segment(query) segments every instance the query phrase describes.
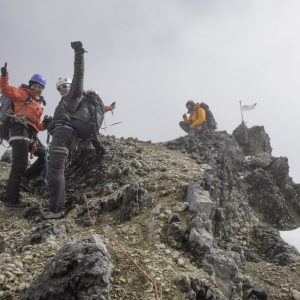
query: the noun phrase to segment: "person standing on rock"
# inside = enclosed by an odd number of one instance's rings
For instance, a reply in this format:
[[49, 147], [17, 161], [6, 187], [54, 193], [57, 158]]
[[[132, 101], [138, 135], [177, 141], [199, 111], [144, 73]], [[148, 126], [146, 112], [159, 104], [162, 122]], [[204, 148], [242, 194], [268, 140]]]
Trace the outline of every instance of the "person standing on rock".
[[[27, 207], [27, 203], [20, 199], [20, 190], [21, 178], [29, 179], [38, 176], [44, 168], [45, 162], [45, 150], [39, 142], [37, 138], [37, 133], [46, 128], [41, 120], [45, 103], [45, 99], [41, 96], [46, 84], [45, 78], [39, 74], [34, 74], [29, 81], [28, 85], [23, 84], [18, 88], [10, 86], [8, 82], [7, 62], [5, 65], [1, 68], [0, 87], [2, 95], [11, 100], [14, 112], [11, 116], [9, 131], [9, 143], [12, 148], [12, 165], [6, 189], [6, 196], [4, 200], [6, 207], [17, 208]], [[39, 158], [27, 170], [28, 164], [28, 153], [30, 152]]]
[[183, 130], [189, 134], [193, 134], [198, 131], [202, 129], [205, 124], [206, 118], [206, 114], [205, 110], [201, 107], [199, 103], [195, 103], [194, 101], [190, 100], [186, 102], [186, 107], [188, 110], [189, 117], [187, 117], [186, 112], [183, 116], [183, 121], [180, 122], [179, 125]]
[[[98, 153], [103, 153], [103, 149], [98, 135], [99, 125], [101, 126], [103, 120], [103, 116], [106, 111], [112, 111], [115, 107], [115, 103], [109, 106], [104, 106], [98, 94], [93, 91], [84, 92], [83, 88], [84, 70], [84, 53], [86, 52], [80, 41], [70, 43], [75, 52], [74, 71], [72, 80], [65, 78], [59, 78], [56, 86], [62, 98], [55, 110], [53, 118], [47, 125], [47, 129], [53, 136], [49, 149], [49, 156], [47, 177], [50, 196], [49, 210], [42, 215], [46, 219], [58, 219], [64, 217], [64, 205], [66, 192], [65, 189], [65, 178], [64, 174], [67, 158], [72, 146], [76, 142], [77, 138], [86, 139], [90, 139], [95, 148]], [[90, 111], [89, 102], [92, 96], [99, 102], [99, 106], [92, 106], [92, 112]], [[95, 118], [101, 118], [94, 122], [91, 118], [91, 112]], [[83, 132], [88, 135], [84, 137], [81, 135]], [[85, 123], [83, 120], [89, 120]], [[96, 124], [94, 123], [100, 121]]]

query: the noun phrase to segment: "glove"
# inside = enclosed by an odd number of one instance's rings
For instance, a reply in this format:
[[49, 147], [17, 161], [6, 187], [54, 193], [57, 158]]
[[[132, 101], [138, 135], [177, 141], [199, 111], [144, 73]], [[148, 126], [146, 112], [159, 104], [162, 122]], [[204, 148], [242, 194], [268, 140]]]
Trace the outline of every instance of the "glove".
[[112, 104], [110, 105], [113, 111], [116, 107], [116, 102], [112, 102], [114, 103], [110, 103]]
[[86, 52], [85, 51], [82, 46], [82, 42], [78, 41], [74, 41], [76, 42], [71, 42], [71, 47], [76, 51], [82, 51]]
[[1, 74], [2, 76], [6, 76], [7, 74], [7, 62], [4, 63], [6, 64], [2, 67], [1, 68]]
[[47, 128], [52, 121], [53, 118], [51, 116], [45, 115], [43, 120], [42, 123], [45, 129], [47, 129]]
[[183, 120], [184, 119], [188, 118], [187, 117], [186, 113], [184, 114], [183, 114], [182, 118], [183, 116]]

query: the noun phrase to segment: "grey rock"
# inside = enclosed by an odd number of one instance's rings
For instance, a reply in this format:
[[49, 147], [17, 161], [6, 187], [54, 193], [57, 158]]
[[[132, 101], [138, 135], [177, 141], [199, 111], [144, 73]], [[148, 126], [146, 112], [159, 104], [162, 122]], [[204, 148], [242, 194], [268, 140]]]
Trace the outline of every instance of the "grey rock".
[[286, 184], [289, 179], [289, 170], [288, 159], [285, 157], [280, 157], [276, 158], [273, 158], [272, 162], [269, 167], [270, 172], [273, 176], [277, 185], [281, 187], [282, 187]]
[[202, 259], [201, 258], [205, 253], [210, 252], [213, 244], [213, 236], [207, 231], [203, 228], [192, 228], [190, 232], [188, 240], [189, 246], [192, 252], [196, 254], [198, 259]]
[[261, 169], [256, 169], [247, 176], [246, 180], [249, 185], [248, 190], [249, 203], [259, 214], [263, 216], [264, 220], [275, 227], [280, 229], [286, 228], [286, 224], [292, 224], [293, 222], [292, 215], [289, 211], [287, 203], [289, 202], [285, 198], [285, 196], [280, 189], [274, 182], [273, 176], [265, 170]]
[[2, 162], [11, 163], [12, 161], [12, 151], [8, 149], [9, 150], [5, 150], [5, 151], [1, 157], [0, 161]]
[[261, 287], [260, 286], [256, 286], [249, 278], [245, 278], [242, 285], [244, 298], [246, 299], [255, 300], [267, 300], [268, 298], [267, 292]]
[[135, 183], [131, 183], [133, 184], [129, 184], [121, 195], [120, 197], [121, 203], [121, 207], [120, 220], [122, 221], [126, 221], [130, 220], [133, 216], [137, 214], [139, 210], [139, 202], [144, 191], [140, 185], [141, 184]]
[[31, 245], [35, 244], [39, 244], [47, 241], [50, 240], [57, 239], [55, 238], [63, 236], [68, 232], [64, 223], [60, 224], [61, 223], [55, 223], [53, 224], [40, 224], [36, 230], [25, 240], [25, 244], [31, 244]]
[[211, 201], [210, 197], [209, 192], [206, 191], [202, 189], [199, 183], [190, 183], [187, 189], [185, 200], [189, 205], [189, 211], [192, 213], [196, 213], [200, 214], [203, 218], [208, 219], [210, 218], [212, 210], [215, 204]]
[[252, 235], [252, 251], [256, 253], [265, 260], [271, 262], [275, 262], [281, 265], [288, 265], [294, 262], [293, 255], [297, 253], [295, 249], [285, 243], [281, 238], [278, 231], [272, 228], [265, 225], [259, 225], [254, 228]]
[[249, 156], [248, 162], [251, 166], [253, 169], [260, 168], [266, 168], [270, 165], [272, 161], [272, 157], [270, 153], [266, 152], [263, 152], [259, 153], [254, 156]]
[[218, 292], [214, 291], [204, 283], [199, 280], [198, 278], [194, 278], [186, 276], [181, 276], [177, 278], [176, 283], [180, 289], [180, 291], [184, 294], [186, 299], [195, 300], [199, 299], [204, 300], [225, 300], [225, 298], [221, 295]]
[[241, 125], [236, 128], [233, 132], [234, 137], [242, 148], [244, 152], [245, 155], [255, 155], [264, 152], [271, 154], [272, 150], [270, 143], [270, 139], [268, 135], [265, 131], [263, 126], [254, 126], [249, 129], [247, 127], [244, 122]]
[[109, 294], [110, 282], [110, 278], [112, 270], [112, 266], [111, 259], [102, 241], [97, 234], [83, 240], [65, 244], [45, 268], [42, 274], [35, 279], [32, 284], [25, 292], [21, 299], [26, 300], [60, 300], [83, 299], [96, 299], [107, 300], [111, 299]]
[[213, 252], [215, 253], [205, 255], [204, 264], [204, 269], [208, 269], [208, 271], [212, 269], [214, 274], [216, 283], [219, 289], [226, 298], [227, 299], [240, 299], [241, 293], [242, 293], [241, 286], [241, 281], [238, 267], [234, 261], [226, 256], [226, 253], [219, 251]]

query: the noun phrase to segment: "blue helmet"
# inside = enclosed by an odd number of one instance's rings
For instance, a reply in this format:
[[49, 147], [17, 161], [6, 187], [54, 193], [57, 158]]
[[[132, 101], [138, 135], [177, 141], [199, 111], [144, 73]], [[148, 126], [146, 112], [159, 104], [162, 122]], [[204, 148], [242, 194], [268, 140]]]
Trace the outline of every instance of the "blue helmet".
[[46, 80], [42, 75], [38, 74], [34, 74], [31, 78], [29, 82], [30, 85], [34, 83], [37, 83], [44, 87], [45, 87], [46, 83]]

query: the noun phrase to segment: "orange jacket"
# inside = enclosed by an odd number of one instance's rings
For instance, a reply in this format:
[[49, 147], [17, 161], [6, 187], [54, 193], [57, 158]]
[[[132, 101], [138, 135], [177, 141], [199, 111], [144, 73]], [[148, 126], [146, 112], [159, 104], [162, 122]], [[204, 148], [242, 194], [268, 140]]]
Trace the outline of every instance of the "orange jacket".
[[200, 107], [200, 104], [198, 103], [197, 102], [194, 106], [194, 110], [190, 115], [188, 118], [184, 118], [184, 122], [189, 125], [190, 128], [194, 128], [200, 125], [206, 121], [206, 113], [204, 109]]
[[[43, 101], [37, 98], [34, 92], [30, 89], [22, 87], [18, 88], [9, 86], [8, 81], [8, 75], [0, 77], [0, 88], [2, 95], [10, 99], [13, 103], [14, 112], [18, 116], [24, 116], [27, 122], [34, 127], [37, 131], [45, 129], [41, 121], [41, 117], [43, 113], [44, 108], [43, 107]], [[30, 101], [27, 100], [30, 99]]]

